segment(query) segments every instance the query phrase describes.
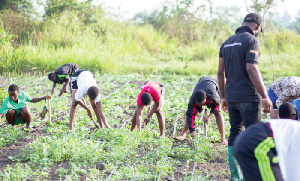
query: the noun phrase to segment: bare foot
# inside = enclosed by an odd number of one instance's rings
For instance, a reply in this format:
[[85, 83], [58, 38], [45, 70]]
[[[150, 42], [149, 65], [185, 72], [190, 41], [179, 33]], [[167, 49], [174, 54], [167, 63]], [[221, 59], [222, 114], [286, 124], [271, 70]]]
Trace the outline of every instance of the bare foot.
[[195, 138], [196, 136], [196, 132], [194, 130], [191, 134], [191, 137]]
[[27, 127], [25, 130], [31, 133], [35, 131], [36, 131], [36, 130], [30, 127]]
[[163, 134], [158, 137], [161, 138], [162, 138], [166, 135], [164, 134]]
[[186, 135], [181, 135], [175, 138], [179, 140], [184, 140], [186, 137]]

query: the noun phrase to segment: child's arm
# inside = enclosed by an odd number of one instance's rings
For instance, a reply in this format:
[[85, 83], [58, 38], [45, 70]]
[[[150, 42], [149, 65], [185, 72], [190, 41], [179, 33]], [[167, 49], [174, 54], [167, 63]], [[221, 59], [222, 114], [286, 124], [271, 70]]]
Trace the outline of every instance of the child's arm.
[[5, 114], [0, 113], [0, 122], [1, 122], [4, 115]]
[[[144, 119], [150, 119], [151, 116], [161, 107], [162, 103], [162, 99], [161, 99], [157, 102], [155, 102], [153, 107], [149, 113], [150, 114], [146, 115], [146, 118]], [[148, 121], [150, 120], [146, 121], [146, 122], [150, 122]]]
[[101, 101], [97, 102], [96, 103], [93, 99], [93, 101], [91, 101], [91, 104], [94, 110], [99, 123], [101, 128], [102, 128], [102, 121], [104, 125], [107, 128], [109, 128], [109, 126], [107, 122], [106, 121], [105, 116], [102, 110], [102, 105]]
[[204, 117], [203, 122], [207, 122], [208, 123], [212, 115], [214, 115], [214, 113], [210, 113], [207, 117]]
[[66, 80], [65, 84], [63, 85], [62, 90], [61, 89], [59, 96], [58, 94], [59, 98], [62, 94], [67, 92], [67, 90], [66, 89], [70, 82], [70, 78], [68, 77]]
[[139, 131], [141, 131], [141, 124], [142, 112], [145, 106], [143, 106], [137, 105], [136, 110], [136, 115], [137, 113], [136, 118], [136, 124], [138, 128]]
[[87, 106], [84, 100], [84, 99], [79, 100], [81, 101], [77, 101], [80, 106], [82, 106], [86, 111], [87, 109], [88, 115], [91, 119], [93, 119], [93, 115], [92, 112]]
[[53, 83], [52, 92], [51, 90], [51, 95], [52, 97], [55, 91], [56, 85], [56, 84], [57, 83]]
[[29, 101], [33, 103], [34, 103], [42, 101], [42, 100], [51, 99], [51, 96], [47, 95], [42, 97], [37, 98], [33, 98]]

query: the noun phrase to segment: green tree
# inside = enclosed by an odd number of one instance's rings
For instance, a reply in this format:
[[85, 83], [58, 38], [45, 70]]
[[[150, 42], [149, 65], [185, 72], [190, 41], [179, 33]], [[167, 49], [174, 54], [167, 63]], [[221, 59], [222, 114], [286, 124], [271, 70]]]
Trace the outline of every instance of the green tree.
[[1, 0], [0, 3], [0, 11], [7, 10], [11, 10], [11, 11], [19, 13], [23, 15], [24, 16], [29, 17], [35, 14], [36, 14], [36, 12], [33, 5], [31, 0]]
[[290, 28], [295, 29], [299, 35], [300, 33], [300, 11], [298, 11], [298, 14], [295, 20], [291, 25]]
[[[263, 18], [267, 13], [269, 13], [273, 14], [272, 10], [276, 7], [276, 2], [279, 1], [284, 2], [284, 0], [250, 0], [252, 1], [252, 5], [250, 6], [250, 10], [251, 10], [257, 13], [262, 14]], [[245, 0], [246, 5], [248, 12], [249, 10], [247, 6], [247, 1]]]

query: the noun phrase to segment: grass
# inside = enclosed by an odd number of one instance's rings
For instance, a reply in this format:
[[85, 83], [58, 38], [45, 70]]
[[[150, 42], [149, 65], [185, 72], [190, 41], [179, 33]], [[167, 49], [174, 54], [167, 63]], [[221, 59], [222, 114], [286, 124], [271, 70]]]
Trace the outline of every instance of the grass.
[[[127, 22], [120, 22], [113, 20], [101, 15], [96, 18], [96, 23], [86, 24], [84, 20], [79, 17], [80, 12], [72, 11], [64, 11], [61, 15], [46, 19], [36, 25], [35, 30], [29, 29], [30, 33], [14, 33], [13, 29], [7, 29], [5, 25], [0, 25], [0, 72], [19, 72], [29, 71], [33, 68], [37, 68], [40, 71], [54, 71], [59, 65], [72, 62], [77, 64], [83, 69], [88, 69], [105, 73], [121, 74], [136, 73], [151, 73], [155, 72], [162, 73], [188, 75], [211, 75], [216, 74], [218, 66], [218, 55], [221, 44], [234, 32], [224, 25], [197, 21], [198, 25], [193, 28], [197, 29], [194, 39], [186, 41], [167, 32], [155, 28], [150, 24], [137, 25]], [[298, 60], [300, 56], [296, 53], [299, 51], [300, 39], [299, 35], [292, 31], [274, 29], [266, 32], [264, 36], [260, 35], [261, 49], [260, 68], [264, 77], [271, 78], [272, 72], [271, 59], [269, 53], [269, 47], [271, 50], [275, 67], [276, 74], [280, 76], [291, 75], [299, 75], [298, 71], [299, 65]], [[10, 24], [10, 19], [6, 18], [6, 23]], [[202, 28], [204, 24], [207, 29]]]
[[[1, 136], [0, 141], [0, 149], [3, 149], [5, 145], [7, 145], [18, 142], [19, 141], [24, 138], [25, 138], [26, 134], [27, 133], [23, 133], [25, 132], [17, 128], [13, 128], [13, 127], [9, 125], [10, 126], [2, 127], [0, 128], [0, 132]], [[6, 118], [4, 117], [2, 120], [3, 120]]]
[[[5, 167], [0, 177], [2, 180], [17, 179], [15, 176], [21, 171], [26, 170], [18, 178], [23, 180], [29, 175], [35, 172], [32, 178], [36, 180], [43, 180], [49, 178], [61, 179], [70, 178], [74, 180], [87, 179], [105, 179], [111, 174], [111, 180], [155, 180], [174, 176], [175, 172], [181, 174], [179, 178], [184, 179], [199, 178], [203, 179], [214, 178], [210, 171], [200, 170], [193, 171], [194, 162], [198, 167], [202, 164], [213, 165], [215, 159], [222, 159], [225, 166], [227, 161], [226, 148], [212, 143], [221, 141], [214, 118], [210, 121], [208, 139], [201, 137], [187, 141], [177, 141], [172, 138], [176, 117], [177, 121], [176, 136], [182, 131], [185, 110], [191, 93], [192, 85], [200, 78], [195, 76], [182, 76], [166, 74], [160, 75], [146, 74], [142, 76], [138, 74], [120, 75], [113, 75], [109, 74], [101, 75], [96, 74], [98, 85], [101, 90], [101, 97], [103, 104], [103, 110], [111, 129], [103, 129], [89, 133], [90, 128], [94, 127], [83, 108], [78, 108], [73, 132], [68, 131], [70, 95], [64, 94], [62, 98], [53, 97], [51, 101], [52, 107], [52, 120], [62, 116], [67, 115], [50, 125], [44, 126], [45, 137], [38, 137], [20, 150], [20, 155], [15, 155], [15, 164]], [[158, 124], [155, 114], [151, 119], [150, 124], [140, 137], [138, 131], [130, 132], [131, 116], [134, 110], [135, 100], [140, 88], [133, 81], [139, 81], [156, 80], [166, 85], [166, 92], [163, 112], [166, 118], [166, 137], [159, 138]], [[32, 76], [19, 78], [11, 77], [11, 83], [19, 84], [21, 90], [25, 90], [33, 97], [38, 97], [50, 92], [52, 84], [48, 81], [46, 76], [38, 77]], [[37, 115], [44, 105], [44, 101], [34, 104], [28, 104], [33, 114], [33, 127], [45, 125], [47, 118], [41, 122]], [[97, 170], [96, 163], [100, 161], [104, 162], [105, 170]], [[219, 178], [227, 177], [226, 173], [214, 172]], [[196, 132], [202, 135], [203, 127], [199, 124]], [[226, 121], [224, 125], [228, 134], [228, 116], [225, 115]], [[26, 85], [21, 82], [31, 82]], [[14, 132], [9, 135], [18, 135]]]

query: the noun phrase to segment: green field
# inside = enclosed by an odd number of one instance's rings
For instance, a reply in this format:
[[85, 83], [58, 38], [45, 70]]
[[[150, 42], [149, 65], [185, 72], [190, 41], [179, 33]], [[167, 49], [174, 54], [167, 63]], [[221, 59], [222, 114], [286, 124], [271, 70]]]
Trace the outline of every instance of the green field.
[[[71, 105], [71, 96], [65, 93], [60, 99], [56, 96], [51, 99], [52, 113], [52, 124], [47, 123], [48, 117], [41, 121], [39, 114], [47, 103], [43, 101], [35, 104], [28, 104], [32, 114], [32, 125], [36, 131], [28, 134], [22, 125], [14, 128], [5, 124], [4, 117], [0, 126], [0, 180], [228, 180], [230, 176], [227, 157], [227, 146], [222, 146], [219, 133], [213, 116], [208, 127], [208, 137], [204, 138], [204, 127], [199, 115], [196, 128], [197, 138], [193, 139], [189, 137], [183, 141], [178, 141], [172, 137], [179, 135], [182, 129], [188, 102], [194, 84], [203, 76], [216, 76], [218, 67], [218, 55], [220, 46], [241, 25], [243, 17], [239, 17], [238, 8], [211, 7], [215, 12], [208, 12], [207, 5], [200, 4], [198, 8], [191, 0], [165, 1], [163, 5], [149, 14], [136, 14], [142, 21], [134, 19], [123, 21], [120, 16], [109, 12], [100, 5], [94, 5], [92, 0], [85, 1], [71, 0], [45, 0], [44, 14], [35, 14], [29, 0], [8, 0], [0, 3], [0, 106], [7, 95], [7, 89], [10, 84], [14, 83], [33, 97], [43, 96], [50, 93], [53, 84], [47, 79], [47, 74], [54, 71], [60, 66], [66, 63], [77, 63], [81, 69], [89, 69], [95, 73], [100, 91], [104, 114], [111, 128], [96, 130], [84, 109], [78, 108], [73, 131], [69, 132], [69, 112]], [[273, 81], [273, 59], [275, 72], [275, 80], [288, 76], [300, 76], [300, 35], [300, 13], [294, 28], [284, 28], [276, 26], [271, 20], [266, 19], [264, 26], [264, 33], [258, 37], [261, 47], [261, 55], [259, 59], [259, 68], [267, 88]], [[166, 92], [163, 112], [166, 119], [166, 136], [160, 139], [158, 125], [155, 115], [151, 119], [150, 125], [141, 135], [136, 131], [130, 132], [131, 118], [136, 104], [135, 102], [142, 83], [148, 80], [158, 81], [166, 86]], [[228, 114], [224, 113], [226, 139], [229, 135]], [[211, 13], [208, 19], [201, 13]], [[265, 1], [270, 4], [275, 1]]]
[[[198, 121], [196, 130], [199, 137], [194, 139], [188, 138], [181, 142], [172, 137], [179, 135], [183, 127], [184, 115], [192, 88], [199, 78], [195, 76], [161, 75], [152, 75], [148, 74], [141, 76], [140, 74], [118, 75], [105, 74], [107, 75], [97, 75], [97, 82], [100, 89], [104, 113], [111, 129], [105, 129], [95, 130], [93, 123], [88, 117], [85, 109], [79, 108], [76, 115], [74, 131], [69, 132], [69, 112], [71, 100], [69, 94], [64, 94], [62, 98], [55, 97], [51, 99], [52, 113], [52, 125], [47, 124], [48, 116], [43, 120], [39, 120], [39, 113], [45, 105], [44, 101], [34, 104], [28, 104], [32, 114], [32, 125], [37, 131], [30, 134], [23, 131], [24, 127], [14, 128], [3, 123], [0, 128], [0, 137], [1, 155], [0, 160], [1, 180], [23, 180], [30, 176], [30, 180], [62, 180], [66, 179], [71, 180], [141, 180], [174, 179], [178, 180], [205, 179], [223, 180], [229, 178], [229, 169], [227, 165], [227, 147], [221, 145], [219, 132], [213, 117], [209, 123], [207, 140], [203, 135], [203, 123]], [[166, 137], [159, 139], [159, 130], [156, 116], [152, 116], [150, 124], [140, 137], [138, 131], [130, 132], [131, 119], [136, 103], [136, 98], [139, 92], [139, 87], [145, 80], [155, 80], [163, 83], [166, 87], [165, 101], [163, 110], [166, 120]], [[0, 78], [7, 84], [15, 83], [20, 85], [20, 89], [26, 91], [32, 96], [41, 96], [50, 93], [51, 85], [46, 76], [39, 77], [35, 76], [26, 77]], [[227, 138], [229, 131], [228, 117], [225, 113], [225, 129]], [[98, 161], [103, 161], [104, 169], [96, 166]]]

